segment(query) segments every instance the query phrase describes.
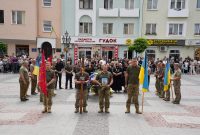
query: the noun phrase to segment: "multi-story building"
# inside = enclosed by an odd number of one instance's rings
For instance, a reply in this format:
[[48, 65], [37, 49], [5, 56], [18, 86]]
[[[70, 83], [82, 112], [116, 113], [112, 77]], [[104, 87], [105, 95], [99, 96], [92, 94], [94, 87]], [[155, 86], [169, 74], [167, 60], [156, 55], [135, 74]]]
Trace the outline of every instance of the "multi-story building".
[[72, 47], [68, 53], [68, 55], [72, 57], [75, 61], [80, 58], [84, 56], [89, 58], [98, 57], [105, 57], [110, 59], [113, 58], [123, 58], [128, 56], [128, 45], [132, 43], [135, 38], [139, 37], [140, 33], [140, 27], [141, 22], [140, 15], [140, 0], [63, 0], [62, 5], [62, 25], [63, 33], [67, 30], [70, 35], [71, 35], [71, 39]]
[[[38, 55], [38, 51], [41, 48], [49, 51], [44, 52], [52, 52], [53, 49], [53, 53], [62, 51], [55, 48], [60, 48], [60, 41], [61, 7], [61, 1], [59, 0], [54, 1], [48, 0], [18, 0], [12, 1], [4, 0], [0, 0], [0, 40], [7, 44], [8, 48], [8, 55], [14, 55], [19, 56], [24, 54], [34, 58]], [[46, 53], [47, 57], [52, 54]]]
[[[144, 0], [143, 6], [142, 29], [142, 36], [148, 39], [151, 46], [147, 49], [149, 56], [154, 58], [173, 57], [180, 57], [185, 58], [189, 56], [190, 58], [199, 57], [197, 52], [200, 50], [200, 12], [200, 0]], [[194, 55], [196, 51], [196, 56]]]

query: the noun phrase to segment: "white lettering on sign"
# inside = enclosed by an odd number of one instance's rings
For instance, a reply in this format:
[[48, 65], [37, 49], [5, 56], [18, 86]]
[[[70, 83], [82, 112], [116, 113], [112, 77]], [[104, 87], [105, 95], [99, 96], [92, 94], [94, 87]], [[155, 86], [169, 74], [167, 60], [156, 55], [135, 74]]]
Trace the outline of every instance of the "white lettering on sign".
[[117, 39], [99, 39], [99, 43], [117, 43]]

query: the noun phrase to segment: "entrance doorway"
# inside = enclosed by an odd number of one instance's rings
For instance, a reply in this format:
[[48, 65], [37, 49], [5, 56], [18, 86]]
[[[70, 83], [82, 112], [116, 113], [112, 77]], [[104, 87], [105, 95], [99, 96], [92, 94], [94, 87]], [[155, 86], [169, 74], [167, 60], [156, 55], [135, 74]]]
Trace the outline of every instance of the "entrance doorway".
[[16, 45], [16, 55], [17, 57], [20, 56], [24, 55], [29, 56], [29, 45]]
[[52, 56], [52, 46], [49, 42], [45, 42], [43, 43], [41, 49], [43, 53], [44, 50], [45, 59], [47, 59]]

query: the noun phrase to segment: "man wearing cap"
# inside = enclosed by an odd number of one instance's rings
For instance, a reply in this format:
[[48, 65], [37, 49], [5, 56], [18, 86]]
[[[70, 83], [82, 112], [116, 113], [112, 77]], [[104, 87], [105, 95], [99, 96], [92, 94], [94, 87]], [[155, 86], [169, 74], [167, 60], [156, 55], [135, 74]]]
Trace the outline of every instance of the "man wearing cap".
[[176, 96], [174, 101], [171, 102], [174, 104], [180, 104], [181, 96], [181, 88], [180, 90], [181, 82], [181, 71], [179, 67], [179, 65], [180, 64], [176, 63], [174, 65], [175, 70], [174, 77], [170, 80], [174, 82], [173, 83], [175, 95]]
[[57, 82], [59, 77], [59, 89], [63, 89], [61, 86], [62, 75], [62, 71], [64, 67], [64, 65], [60, 58], [59, 59], [58, 57], [57, 62], [55, 66], [55, 68], [57, 76], [55, 77], [57, 77], [56, 80], [56, 86], [55, 86], [57, 89]]

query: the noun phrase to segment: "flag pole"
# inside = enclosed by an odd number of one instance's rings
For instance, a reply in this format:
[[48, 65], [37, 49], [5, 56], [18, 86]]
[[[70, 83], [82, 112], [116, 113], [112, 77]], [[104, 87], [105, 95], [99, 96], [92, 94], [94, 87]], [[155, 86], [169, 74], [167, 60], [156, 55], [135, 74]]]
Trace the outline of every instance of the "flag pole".
[[142, 98], [142, 114], [143, 112], [144, 100], [144, 93], [143, 91]]

